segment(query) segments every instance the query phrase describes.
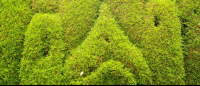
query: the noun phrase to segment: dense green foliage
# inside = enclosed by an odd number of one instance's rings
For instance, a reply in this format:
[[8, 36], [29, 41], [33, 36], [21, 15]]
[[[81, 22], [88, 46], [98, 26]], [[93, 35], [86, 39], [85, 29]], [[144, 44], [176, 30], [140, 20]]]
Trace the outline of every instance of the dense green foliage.
[[186, 78], [186, 84], [192, 85], [195, 84], [200, 84], [200, 65], [199, 67], [200, 61], [200, 1], [198, 0], [183, 0], [178, 3], [181, 3], [177, 6], [179, 6], [180, 14], [180, 19], [182, 23], [182, 29], [183, 33], [182, 34], [184, 41], [184, 51], [185, 59], [184, 57], [185, 62]]
[[91, 27], [94, 23], [96, 16], [97, 18], [98, 10], [100, 5], [100, 1], [98, 0], [63, 0], [61, 1], [60, 2], [60, 8], [59, 13], [62, 19], [63, 23], [63, 27], [65, 30], [65, 43], [67, 44], [66, 47], [67, 51], [66, 54], [68, 54], [71, 52], [67, 52], [70, 50], [76, 47], [81, 44], [81, 43], [84, 39], [84, 37], [86, 37], [88, 31], [90, 31]]
[[145, 5], [146, 11], [146, 19], [145, 23], [148, 30], [145, 31], [142, 36], [142, 46], [144, 57], [146, 57], [146, 60], [150, 68], [154, 74], [153, 75], [153, 84], [159, 85], [160, 84], [170, 84], [174, 85], [175, 84], [179, 85], [181, 84], [185, 84], [184, 78], [185, 76], [184, 64], [183, 59], [182, 47], [181, 26], [180, 21], [178, 17], [178, 11], [174, 3], [169, 0], [161, 0], [163, 1], [157, 0], [151, 0]]
[[200, 0], [0, 0], [0, 85], [107, 85], [163, 85], [200, 85], [200, 30]]
[[80, 82], [76, 82], [75, 84], [80, 85], [106, 85], [104, 84], [111, 85], [115, 85], [113, 84], [120, 85], [126, 85], [124, 84], [132, 85], [136, 85], [137, 83], [135, 79], [135, 77], [134, 79], [132, 73], [129, 72], [130, 70], [126, 68], [125, 69], [123, 64], [122, 66], [122, 63], [117, 61], [111, 60], [110, 60], [106, 62], [100, 65], [100, 66], [97, 70], [97, 71], [90, 73], [92, 74], [86, 77]]
[[26, 30], [26, 28], [30, 21], [33, 15], [30, 8], [30, 0], [0, 0], [0, 84], [3, 85], [15, 84], [19, 84], [19, 80], [18, 75], [19, 77], [20, 60], [22, 56], [21, 53], [23, 50], [24, 35], [23, 34]]
[[146, 29], [147, 28], [142, 28], [143, 24], [143, 21], [146, 21], [143, 19], [144, 15], [143, 13], [144, 9], [143, 11], [144, 5], [144, 1], [142, 0], [105, 0], [105, 2], [109, 4], [112, 12], [115, 18], [118, 23], [122, 28], [121, 28], [129, 38], [130, 41], [138, 47], [142, 47], [140, 46], [142, 33], [144, 29]]
[[85, 76], [89, 75], [98, 68], [100, 64], [107, 61], [111, 59], [118, 61], [124, 64], [126, 66], [125, 67], [129, 68], [134, 75], [138, 84], [151, 84], [152, 80], [151, 79], [151, 72], [148, 66], [139, 49], [138, 49], [129, 41], [128, 37], [124, 35], [123, 31], [121, 31], [119, 26], [118, 26], [111, 13], [108, 6], [106, 4], [102, 4], [100, 8], [100, 12], [99, 17], [96, 22], [94, 26], [89, 33], [87, 37], [78, 48], [71, 52], [73, 54], [66, 59], [66, 63], [64, 68], [65, 72], [64, 74], [67, 78], [68, 81], [75, 80], [80, 80], [78, 79], [82, 77], [79, 75], [80, 71], [86, 71]]
[[20, 84], [61, 84], [62, 77], [61, 72], [61, 68], [63, 64], [62, 58], [66, 55], [64, 54], [65, 46], [64, 39], [63, 34], [64, 36], [61, 20], [58, 15], [54, 14], [35, 14], [32, 19], [25, 34], [25, 39], [23, 55], [21, 62], [20, 74], [21, 82]]
[[31, 3], [32, 9], [32, 11], [36, 13], [55, 13], [59, 11], [59, 2], [62, 0], [32, 0], [32, 5]]

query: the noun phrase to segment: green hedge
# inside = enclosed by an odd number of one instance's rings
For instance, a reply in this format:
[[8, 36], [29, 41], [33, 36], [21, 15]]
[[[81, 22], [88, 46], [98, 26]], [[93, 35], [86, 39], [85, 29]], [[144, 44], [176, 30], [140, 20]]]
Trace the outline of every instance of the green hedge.
[[29, 23], [33, 14], [31, 11], [30, 6], [31, 1], [29, 0], [0, 0], [0, 84], [3, 85], [18, 85], [20, 81], [19, 76], [20, 60], [22, 56], [21, 54], [23, 50], [24, 33], [26, 30], [27, 26]]
[[60, 0], [32, 0], [32, 5], [31, 3], [32, 9], [32, 11], [35, 13], [57, 13], [59, 10], [59, 3], [62, 1]]
[[184, 85], [185, 83], [184, 79], [185, 75], [182, 47], [181, 26], [180, 21], [178, 17], [178, 10], [176, 6], [175, 7], [175, 3], [169, 0], [151, 0], [145, 4], [146, 8], [145, 17], [144, 27], [149, 29], [143, 33], [142, 38], [142, 44], [144, 56], [150, 68], [153, 73], [153, 84], [158, 85]]
[[63, 62], [65, 55], [64, 53], [65, 49], [64, 36], [63, 38], [64, 33], [64, 29], [62, 27], [62, 22], [58, 14], [35, 14], [32, 19], [25, 35], [25, 41], [24, 45], [23, 58], [22, 58], [20, 71], [21, 85], [28, 84], [28, 85], [35, 84], [41, 85], [50, 84], [62, 84], [61, 80], [63, 76], [62, 73]]
[[[124, 64], [126, 68], [130, 68], [130, 74], [131, 72], [137, 81], [137, 84], [151, 84], [152, 80], [151, 77], [151, 72], [144, 58], [139, 49], [134, 46], [129, 40], [127, 36], [124, 36], [124, 32], [120, 30], [119, 26], [111, 14], [109, 6], [107, 4], [103, 3], [100, 8], [100, 12], [99, 17], [96, 22], [94, 26], [89, 33], [87, 37], [78, 48], [74, 49], [71, 54], [73, 54], [67, 58], [66, 61], [64, 68], [65, 72], [64, 74], [68, 83], [65, 84], [71, 84], [74, 82], [79, 82], [83, 78], [88, 76], [92, 74], [90, 73], [93, 72], [103, 63], [111, 59], [118, 61]], [[79, 75], [81, 71], [85, 71], [85, 75], [83, 77]], [[110, 83], [102, 83], [104, 84], [108, 84]], [[101, 75], [104, 76], [106, 75]]]
[[[61, 17], [63, 22], [63, 26], [65, 30], [65, 41], [67, 44], [66, 49], [69, 50], [70, 50], [78, 46], [84, 39], [82, 38], [86, 37], [87, 32], [91, 30], [90, 29], [94, 23], [94, 19], [95, 21], [98, 14], [98, 10], [100, 5], [100, 1], [98, 0], [64, 0], [60, 2], [60, 8], [59, 13]], [[68, 53], [69, 52], [65, 53], [68, 54]]]
[[184, 58], [185, 62], [186, 76], [186, 84], [189, 85], [194, 85], [200, 84], [200, 74], [199, 70], [200, 68], [199, 63], [200, 65], [200, 1], [198, 0], [181, 0], [179, 6], [178, 4], [180, 12], [179, 13], [180, 19], [182, 23], [182, 30], [183, 34], [182, 34], [184, 42], [184, 53], [185, 57]]
[[[200, 57], [200, 0], [0, 0], [0, 85], [33, 85], [54, 85], [75, 84], [79, 85], [106, 84], [149, 85], [158, 85], [162, 84], [173, 85], [200, 85], [200, 75], [199, 71]], [[81, 76], [80, 74], [81, 70], [85, 73]], [[105, 2], [101, 5], [102, 1]]]
[[[124, 65], [120, 62], [112, 60], [108, 60], [110, 61], [105, 62], [102, 64], [100, 66], [97, 70], [97, 71], [90, 73], [92, 74], [84, 78], [83, 79], [81, 82], [77, 82], [73, 84], [82, 85], [127, 85], [125, 84], [132, 85], [137, 85], [137, 83], [131, 72], [130, 74], [130, 70], [124, 67]], [[84, 71], [83, 74], [84, 76]]]
[[108, 3], [110, 5], [111, 9], [112, 12], [115, 18], [118, 23], [122, 28], [121, 28], [124, 32], [125, 30], [125, 35], [127, 35], [128, 36], [130, 41], [139, 48], [141, 47], [141, 41], [143, 30], [147, 29], [142, 27], [143, 25], [143, 21], [146, 21], [142, 18], [144, 17], [143, 13], [144, 5], [144, 1], [142, 0], [104, 0], [104, 2]]

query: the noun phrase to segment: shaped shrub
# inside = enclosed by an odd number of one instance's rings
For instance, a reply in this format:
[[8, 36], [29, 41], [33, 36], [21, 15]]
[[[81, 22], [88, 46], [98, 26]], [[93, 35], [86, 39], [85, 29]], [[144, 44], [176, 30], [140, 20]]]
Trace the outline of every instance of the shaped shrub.
[[86, 37], [87, 32], [91, 30], [90, 29], [92, 26], [97, 16], [99, 7], [100, 5], [100, 1], [98, 0], [63, 0], [60, 4], [60, 8], [59, 12], [61, 17], [62, 17], [64, 30], [65, 30], [65, 41], [67, 44], [66, 50], [70, 50], [74, 48], [80, 44], [82, 42], [84, 37]]
[[108, 3], [110, 5], [111, 9], [112, 12], [115, 18], [118, 23], [122, 28], [121, 29], [126, 32], [125, 33], [129, 38], [130, 41], [135, 45], [140, 48], [141, 46], [141, 38], [143, 31], [144, 30], [148, 28], [144, 28], [142, 27], [143, 25], [143, 21], [145, 21], [143, 13], [144, 3], [144, 1], [142, 0], [104, 0], [104, 2]]
[[179, 6], [180, 14], [180, 18], [182, 25], [182, 30], [183, 34], [182, 34], [184, 42], [184, 53], [185, 57], [184, 58], [185, 62], [186, 76], [186, 84], [189, 85], [195, 85], [200, 84], [200, 71], [199, 73], [200, 65], [199, 67], [200, 61], [200, 1], [198, 0], [181, 0]]
[[65, 55], [64, 53], [65, 49], [64, 37], [62, 36], [64, 35], [62, 26], [62, 22], [59, 16], [55, 14], [35, 14], [32, 19], [27, 31], [25, 35], [25, 41], [24, 45], [23, 58], [22, 58], [20, 71], [21, 83], [19, 83], [23, 85], [26, 84], [32, 84], [36, 85], [36, 84], [40, 85], [55, 84], [61, 84], [62, 77], [61, 73], [62, 73], [63, 62]]
[[[65, 84], [73, 84], [73, 82], [81, 82], [81, 78], [89, 76], [93, 72], [103, 63], [111, 59], [118, 61], [125, 65], [125, 67], [130, 69], [130, 73], [132, 73], [137, 82], [137, 84], [151, 84], [152, 81], [151, 77], [151, 72], [142, 54], [139, 49], [134, 46], [129, 40], [127, 36], [124, 36], [124, 32], [120, 30], [120, 28], [117, 23], [113, 17], [107, 4], [103, 3], [100, 8], [100, 12], [99, 17], [96, 22], [94, 26], [89, 33], [89, 34], [86, 39], [82, 42], [82, 44], [72, 51], [70, 56], [66, 59], [66, 62], [64, 68], [65, 72], [64, 74], [68, 83]], [[85, 71], [85, 75], [83, 77], [79, 75], [81, 71]], [[94, 82], [96, 81], [92, 82], [90, 83], [96, 83]], [[103, 75], [101, 76], [105, 76], [107, 75]], [[136, 82], [131, 82], [134, 83]], [[103, 83], [98, 83], [101, 84]], [[110, 83], [105, 83], [108, 84]]]
[[75, 84], [92, 85], [126, 85], [124, 84], [136, 85], [137, 83], [135, 79], [134, 80], [133, 75], [134, 74], [130, 73], [130, 70], [126, 68], [124, 68], [124, 65], [120, 62], [112, 60], [108, 60], [110, 61], [105, 62], [102, 64], [100, 66], [97, 70], [97, 71], [90, 73], [92, 74], [86, 77], [82, 79], [84, 80], [80, 82], [76, 82]]
[[145, 20], [147, 20], [143, 23], [146, 24], [143, 26], [149, 28], [147, 29], [142, 36], [142, 43], [144, 56], [150, 68], [153, 73], [153, 84], [156, 85], [180, 85], [185, 84], [184, 78], [185, 76], [184, 64], [182, 51], [182, 47], [181, 26], [178, 16], [178, 11], [175, 5], [175, 3], [169, 0], [161, 0], [163, 1], [157, 0], [151, 0], [145, 5], [146, 7]]
[[20, 60], [22, 56], [21, 54], [23, 50], [24, 33], [26, 30], [27, 26], [29, 23], [33, 14], [32, 13], [30, 7], [30, 0], [0, 0], [0, 84], [3, 85], [18, 85], [20, 81], [19, 76]]
[[62, 0], [32, 0], [32, 9], [34, 13], [57, 13], [59, 10], [59, 2]]

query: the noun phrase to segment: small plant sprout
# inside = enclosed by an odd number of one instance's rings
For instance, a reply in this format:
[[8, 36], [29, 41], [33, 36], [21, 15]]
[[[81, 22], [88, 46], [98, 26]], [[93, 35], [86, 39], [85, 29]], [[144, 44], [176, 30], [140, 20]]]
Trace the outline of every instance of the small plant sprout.
[[85, 72], [81, 71], [80, 75], [84, 75], [82, 74]]

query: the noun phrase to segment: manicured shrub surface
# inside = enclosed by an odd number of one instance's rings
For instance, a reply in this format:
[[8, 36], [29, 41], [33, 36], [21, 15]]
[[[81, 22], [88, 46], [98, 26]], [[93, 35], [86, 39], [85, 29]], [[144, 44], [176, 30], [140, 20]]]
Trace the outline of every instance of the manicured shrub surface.
[[174, 2], [172, 2], [169, 0], [161, 0], [163, 1], [157, 0], [151, 0], [145, 5], [146, 7], [146, 15], [145, 17], [147, 21], [145, 22], [146, 26], [144, 24], [144, 27], [150, 28], [142, 34], [142, 44], [144, 57], [145, 57], [148, 64], [153, 73], [153, 84], [159, 85], [162, 84], [168, 84], [170, 85], [175, 84], [180, 85], [185, 84], [184, 78], [185, 76], [184, 64], [182, 51], [182, 47], [181, 26], [178, 16], [178, 11], [176, 7]]
[[[62, 18], [63, 24], [63, 26], [65, 30], [65, 41], [67, 45], [66, 48], [68, 51], [76, 47], [85, 39], [82, 38], [86, 37], [87, 32], [89, 31], [93, 24], [95, 19], [97, 16], [100, 3], [100, 1], [98, 0], [64, 0], [59, 4], [61, 4], [60, 7], [59, 13]], [[70, 52], [67, 52], [67, 53], [68, 54]]]
[[24, 34], [23, 34], [26, 30], [26, 28], [30, 21], [32, 17], [32, 13], [30, 9], [30, 0], [0, 0], [0, 85], [14, 85], [19, 84], [19, 73], [18, 71], [20, 67], [20, 60], [22, 56], [21, 54], [23, 50]]
[[32, 7], [32, 11], [36, 13], [55, 13], [59, 11], [59, 2], [62, 0], [32, 0], [32, 5], [31, 3]]
[[45, 84], [62, 84], [61, 81], [63, 76], [61, 75], [63, 64], [63, 59], [65, 56], [64, 52], [65, 48], [64, 38], [63, 35], [64, 35], [61, 20], [59, 16], [55, 14], [35, 14], [32, 19], [25, 35], [25, 41], [24, 46], [23, 57], [21, 63], [20, 73], [21, 83], [19, 84], [36, 84], [40, 85]]
[[97, 70], [97, 71], [94, 72], [90, 75], [84, 78], [83, 81], [74, 83], [77, 84], [81, 85], [79, 84], [88, 85], [92, 84], [99, 85], [106, 85], [104, 84], [111, 85], [123, 85], [127, 84], [132, 85], [136, 85], [137, 83], [135, 79], [133, 78], [133, 74], [128, 71], [131, 71], [126, 68], [123, 67], [125, 66], [121, 64], [123, 63], [116, 61], [112, 60], [108, 60], [110, 61], [105, 62], [102, 64], [101, 65]]
[[131, 42], [137, 46], [137, 47], [141, 47], [141, 38], [143, 30], [147, 29], [142, 27], [143, 25], [143, 21], [146, 21], [143, 19], [144, 13], [143, 15], [144, 1], [142, 0], [105, 0], [105, 2], [109, 4], [111, 8], [111, 10], [114, 16], [118, 23], [122, 28], [121, 28], [129, 38]]
[[[152, 80], [151, 79], [151, 72], [148, 66], [139, 49], [134, 46], [129, 40], [127, 36], [124, 36], [124, 35], [123, 31], [121, 31], [119, 26], [118, 26], [111, 13], [108, 6], [106, 4], [102, 4], [100, 8], [100, 12], [99, 17], [96, 22], [96, 23], [89, 33], [89, 34], [85, 40], [84, 40], [80, 46], [72, 51], [72, 55], [67, 58], [66, 61], [64, 69], [65, 71], [64, 75], [65, 75], [67, 81], [77, 81], [81, 78], [83, 78], [78, 74], [82, 71], [85, 71], [85, 77], [89, 76], [92, 72], [96, 70], [100, 65], [108, 60], [112, 59], [120, 62], [125, 65], [125, 67], [129, 68], [131, 72], [134, 76], [138, 84], [151, 84]], [[110, 83], [105, 83], [108, 84]]]
[[182, 28], [183, 34], [182, 34], [184, 42], [184, 53], [185, 57], [184, 58], [185, 62], [186, 76], [186, 84], [190, 85], [199, 84], [200, 84], [200, 71], [199, 73], [200, 65], [199, 67], [200, 61], [200, 1], [198, 0], [181, 0], [179, 6], [178, 4], [179, 8], [180, 12], [179, 11], [180, 19], [182, 24]]
[[114, 85], [196, 85], [200, 84], [199, 68], [200, 60], [200, 0], [0, 0], [0, 85], [107, 85], [105, 84]]

